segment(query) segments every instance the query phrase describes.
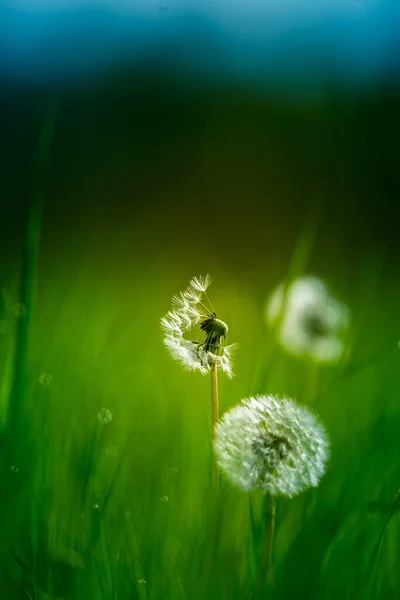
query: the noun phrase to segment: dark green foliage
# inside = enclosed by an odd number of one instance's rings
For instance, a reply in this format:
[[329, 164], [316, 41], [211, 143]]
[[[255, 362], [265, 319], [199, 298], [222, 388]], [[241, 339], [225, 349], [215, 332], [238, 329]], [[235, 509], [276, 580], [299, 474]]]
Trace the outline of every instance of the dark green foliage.
[[[11, 464], [4, 450], [4, 417], [7, 411], [17, 318], [9, 318], [7, 297], [1, 296], [0, 321], [6, 315], [11, 328], [0, 340], [1, 415], [0, 598], [6, 600], [252, 600], [262, 546], [264, 518], [262, 497], [243, 495], [222, 482], [218, 506], [213, 508], [210, 484], [210, 409], [208, 377], [181, 371], [163, 349], [159, 320], [169, 308], [171, 298], [192, 276], [210, 272], [214, 277], [213, 304], [229, 325], [229, 341], [238, 342], [234, 380], [220, 380], [220, 407], [222, 412], [251, 393], [285, 393], [313, 406], [331, 436], [332, 457], [320, 487], [291, 500], [278, 500], [273, 557], [274, 579], [263, 597], [270, 599], [342, 600], [369, 599], [374, 575], [374, 600], [397, 600], [400, 596], [399, 511], [392, 514], [373, 573], [370, 564], [399, 487], [400, 380], [398, 259], [394, 237], [385, 247], [386, 226], [395, 227], [395, 219], [377, 218], [378, 234], [371, 202], [380, 200], [382, 181], [394, 176], [381, 155], [386, 143], [380, 126], [385, 97], [347, 104], [335, 95], [325, 104], [286, 105], [230, 92], [200, 93], [167, 90], [162, 83], [155, 91], [144, 86], [119, 102], [96, 90], [85, 99], [62, 98], [54, 171], [44, 217], [36, 312], [33, 316], [23, 401], [13, 442], [15, 459]], [[313, 370], [312, 365], [287, 357], [264, 325], [264, 299], [282, 278], [303, 270], [322, 276], [349, 306], [352, 317], [349, 358], [341, 365]], [[2, 285], [7, 289], [18, 289], [19, 257], [14, 239], [2, 239], [4, 256], [11, 256]], [[216, 222], [225, 224], [220, 236], [207, 228], [211, 208]], [[104, 406], [112, 412], [112, 422], [102, 424], [96, 416]], [[308, 213], [309, 198], [317, 191], [319, 211]], [[42, 372], [53, 376], [47, 389], [39, 382]], [[381, 159], [381, 171], [373, 173], [372, 164]], [[56, 197], [61, 213], [56, 215], [52, 202]]]

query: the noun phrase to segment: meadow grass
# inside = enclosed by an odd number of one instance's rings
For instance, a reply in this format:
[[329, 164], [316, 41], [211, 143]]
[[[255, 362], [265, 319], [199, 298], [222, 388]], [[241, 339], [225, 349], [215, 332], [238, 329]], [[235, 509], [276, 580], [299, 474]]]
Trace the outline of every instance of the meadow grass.
[[[45, 279], [46, 261], [38, 277], [38, 304], [32, 323], [27, 378], [17, 437], [13, 442], [17, 449], [15, 465], [2, 460], [0, 598], [111, 600], [140, 599], [237, 600], [253, 597], [264, 531], [264, 503], [262, 495], [240, 493], [222, 481], [216, 506], [217, 524], [214, 548], [208, 547], [207, 528], [211, 514], [209, 377], [183, 372], [164, 351], [159, 321], [168, 309], [171, 297], [197, 271], [187, 258], [180, 269], [165, 256], [136, 271], [118, 262], [119, 247], [112, 249], [106, 263], [98, 246], [86, 249], [78, 263], [57, 285]], [[272, 560], [274, 577], [260, 596], [265, 598], [346, 599], [363, 598], [395, 599], [400, 597], [399, 550], [399, 518], [394, 512], [381, 543], [378, 560], [372, 559], [400, 485], [398, 434], [400, 426], [399, 393], [398, 307], [391, 286], [367, 260], [352, 283], [332, 278], [353, 313], [351, 351], [343, 364], [310, 370], [310, 365], [290, 357], [278, 347], [264, 325], [264, 299], [276, 284], [266, 266], [257, 280], [223, 269], [215, 259], [211, 270], [208, 263], [200, 272], [213, 271], [217, 291], [212, 300], [229, 324], [229, 335], [239, 344], [233, 381], [220, 378], [220, 414], [253, 393], [284, 393], [310, 406], [320, 415], [331, 437], [332, 454], [326, 474], [319, 487], [290, 500], [278, 499]], [[15, 319], [1, 341], [2, 409], [6, 412], [10, 361], [14, 351]], [[102, 407], [111, 410], [112, 420], [104, 425], [97, 416]], [[43, 371], [52, 375], [52, 384], [45, 388], [38, 380]], [[280, 264], [283, 277], [289, 266]]]

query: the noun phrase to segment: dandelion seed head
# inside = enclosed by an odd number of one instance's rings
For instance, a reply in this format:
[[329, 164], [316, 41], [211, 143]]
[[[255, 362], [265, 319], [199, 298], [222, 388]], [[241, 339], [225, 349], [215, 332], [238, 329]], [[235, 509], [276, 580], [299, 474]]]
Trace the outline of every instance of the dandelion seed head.
[[[164, 344], [173, 359], [179, 362], [186, 371], [198, 371], [203, 374], [209, 373], [210, 369], [216, 366], [229, 377], [233, 377], [232, 358], [233, 352], [236, 346], [226, 344], [228, 329], [227, 324], [217, 317], [212, 306], [207, 306], [209, 302], [206, 292], [211, 283], [211, 277], [208, 275], [192, 278], [187, 289], [172, 297], [172, 309], [161, 320], [161, 327], [164, 333]], [[198, 339], [190, 340], [183, 336], [187, 334]]]
[[13, 465], [12, 467], [11, 465], [11, 472], [16, 473], [20, 472], [19, 471], [19, 468], [17, 466]]
[[325, 429], [315, 416], [306, 408], [299, 405], [292, 400], [269, 395], [249, 398], [227, 412], [216, 426], [214, 447], [218, 464], [229, 481], [243, 491], [263, 491], [271, 494], [291, 497], [310, 487], [316, 487], [324, 473], [329, 455], [329, 442]]
[[303, 276], [293, 282], [285, 289], [283, 284], [279, 285], [269, 298], [267, 306], [267, 318], [268, 324], [276, 328], [276, 333], [279, 343], [289, 352], [297, 356], [306, 356], [319, 363], [327, 363], [334, 362], [340, 358], [345, 348], [342, 337], [349, 325], [349, 311], [343, 303], [332, 297], [324, 282], [314, 276]]

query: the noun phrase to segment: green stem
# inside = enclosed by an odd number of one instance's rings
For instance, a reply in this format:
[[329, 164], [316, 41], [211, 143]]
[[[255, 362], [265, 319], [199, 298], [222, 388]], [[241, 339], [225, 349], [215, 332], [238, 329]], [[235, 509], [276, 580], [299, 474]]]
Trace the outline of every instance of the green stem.
[[270, 494], [266, 494], [266, 512], [264, 537], [262, 550], [256, 596], [259, 596], [263, 585], [272, 581], [272, 550], [274, 537], [275, 525], [276, 501], [274, 496]]
[[307, 380], [306, 383], [305, 397], [305, 401], [311, 405], [314, 401], [317, 395], [318, 391], [318, 377], [319, 373], [317, 364], [315, 362], [311, 362], [308, 366], [306, 373]]
[[[204, 563], [204, 576], [212, 582], [212, 571], [214, 563], [214, 559], [216, 548], [216, 544], [218, 524], [219, 499], [219, 476], [218, 467], [214, 458], [213, 447], [211, 447], [211, 472], [212, 494], [210, 500], [208, 517], [209, 519], [205, 542]], [[211, 388], [211, 414], [212, 436], [211, 446], [213, 446], [215, 435], [215, 427], [218, 421], [219, 416], [218, 397], [218, 373], [217, 366], [215, 363], [210, 370]]]
[[[211, 405], [212, 427], [212, 442], [214, 441], [215, 433], [215, 427], [218, 421], [219, 417], [218, 387], [218, 374], [217, 365], [215, 364], [211, 369], [210, 376], [211, 374]], [[219, 477], [218, 468], [213, 456], [213, 449], [211, 449], [212, 455], [212, 483], [214, 491], [218, 492], [219, 486]]]

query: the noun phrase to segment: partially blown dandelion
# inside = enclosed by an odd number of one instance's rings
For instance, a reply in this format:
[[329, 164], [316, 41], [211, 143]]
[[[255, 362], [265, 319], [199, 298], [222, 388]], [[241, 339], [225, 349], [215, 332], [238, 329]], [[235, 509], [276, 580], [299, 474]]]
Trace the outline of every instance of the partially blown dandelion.
[[[232, 352], [235, 346], [226, 344], [228, 325], [218, 318], [207, 296], [207, 290], [211, 282], [210, 275], [193, 278], [185, 291], [173, 297], [172, 301], [173, 309], [162, 318], [161, 325], [164, 332], [164, 343], [171, 356], [183, 366], [185, 370], [196, 371], [206, 374], [216, 367], [225, 373], [230, 379], [233, 375], [232, 366]], [[183, 335], [191, 331], [197, 339], [193, 340], [186, 339]]]
[[[212, 435], [214, 436], [216, 424], [219, 416], [218, 401], [218, 370], [224, 372], [230, 379], [233, 375], [232, 364], [232, 352], [235, 346], [226, 344], [228, 329], [227, 324], [218, 318], [207, 296], [207, 290], [211, 283], [210, 275], [194, 277], [185, 291], [173, 297], [172, 302], [173, 308], [161, 320], [161, 324], [164, 334], [164, 343], [171, 356], [181, 364], [185, 370], [198, 371], [203, 374], [211, 373], [211, 411]], [[218, 490], [218, 474], [216, 466], [213, 461], [212, 466], [212, 477], [214, 488]], [[183, 336], [189, 333], [192, 339], [188, 339]]]
[[289, 399], [268, 395], [245, 399], [241, 404], [228, 411], [217, 425], [214, 446], [218, 464], [229, 481], [244, 491], [260, 490], [273, 495], [282, 495], [291, 497], [310, 487], [316, 487], [325, 471], [325, 465], [329, 455], [329, 442], [324, 428], [310, 411]]
[[267, 309], [267, 318], [269, 325], [276, 327], [276, 333], [279, 343], [288, 351], [297, 356], [306, 356], [319, 363], [329, 363], [337, 360], [343, 355], [344, 347], [342, 336], [349, 324], [349, 315], [347, 307], [341, 302], [333, 297], [323, 281], [313, 276], [307, 275], [294, 280], [286, 289], [283, 284], [279, 285], [269, 298]]

